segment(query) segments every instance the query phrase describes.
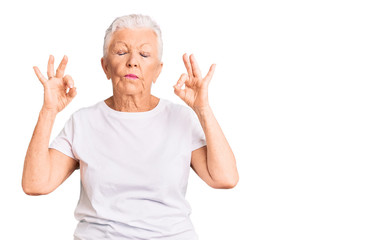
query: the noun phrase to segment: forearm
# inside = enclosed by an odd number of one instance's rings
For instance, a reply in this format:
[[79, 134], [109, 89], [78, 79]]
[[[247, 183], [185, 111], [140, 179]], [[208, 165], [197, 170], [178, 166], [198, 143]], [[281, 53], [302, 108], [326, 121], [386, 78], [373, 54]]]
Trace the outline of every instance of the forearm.
[[37, 124], [34, 130], [33, 135], [28, 148], [25, 159], [23, 172], [22, 183], [23, 190], [27, 193], [39, 192], [44, 190], [43, 188], [47, 185], [50, 175], [50, 167], [49, 144], [50, 137], [53, 125], [55, 120], [56, 114], [52, 112], [46, 111], [41, 109], [38, 120]]
[[222, 130], [215, 117], [210, 106], [202, 109], [197, 109], [196, 113], [200, 122], [202, 127], [205, 134], [207, 145], [207, 164], [210, 175], [213, 180], [218, 183], [223, 185], [234, 186], [239, 181], [239, 177], [236, 164], [236, 160], [227, 140], [224, 135]]

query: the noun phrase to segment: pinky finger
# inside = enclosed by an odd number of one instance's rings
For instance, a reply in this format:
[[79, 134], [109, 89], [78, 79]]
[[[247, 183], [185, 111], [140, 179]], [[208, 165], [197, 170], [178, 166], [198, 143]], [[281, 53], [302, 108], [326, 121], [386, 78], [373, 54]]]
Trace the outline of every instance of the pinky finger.
[[36, 75], [40, 81], [43, 85], [45, 84], [47, 80], [46, 79], [42, 74], [38, 68], [39, 67], [34, 66], [33, 68]]
[[212, 64], [209, 70], [209, 71], [205, 77], [206, 80], [209, 85], [210, 80], [211, 80], [215, 70], [216, 66], [216, 64]]

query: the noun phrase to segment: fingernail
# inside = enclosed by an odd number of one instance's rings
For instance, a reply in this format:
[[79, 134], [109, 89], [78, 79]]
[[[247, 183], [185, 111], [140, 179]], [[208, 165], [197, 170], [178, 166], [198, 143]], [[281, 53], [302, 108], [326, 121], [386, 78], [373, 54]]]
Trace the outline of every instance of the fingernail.
[[73, 84], [72, 85], [71, 83], [70, 88], [73, 88]]

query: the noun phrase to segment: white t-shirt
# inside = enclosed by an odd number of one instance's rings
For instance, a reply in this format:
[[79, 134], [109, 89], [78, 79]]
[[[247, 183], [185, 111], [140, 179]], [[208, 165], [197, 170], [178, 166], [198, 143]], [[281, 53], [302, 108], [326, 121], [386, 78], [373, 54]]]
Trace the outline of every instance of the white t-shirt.
[[80, 198], [74, 213], [75, 217], [79, 222], [74, 233], [75, 239], [89, 240], [104, 239], [120, 240], [124, 239], [151, 240], [197, 240], [198, 236], [190, 219], [191, 207], [185, 198], [190, 168], [191, 155], [192, 151], [206, 145], [205, 135], [195, 112], [188, 106], [177, 104], [165, 99], [160, 98], [158, 105], [152, 110], [145, 112], [120, 112], [109, 107], [103, 100], [91, 106], [82, 108], [74, 112], [56, 138], [50, 144], [49, 148], [54, 148], [79, 162], [80, 166], [81, 187]]

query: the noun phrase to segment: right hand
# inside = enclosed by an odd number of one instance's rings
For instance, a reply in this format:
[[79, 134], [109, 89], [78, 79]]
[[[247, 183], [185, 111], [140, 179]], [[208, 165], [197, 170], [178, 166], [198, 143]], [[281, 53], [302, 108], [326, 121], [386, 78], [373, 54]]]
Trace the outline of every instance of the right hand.
[[[57, 114], [65, 108], [72, 100], [77, 94], [73, 79], [68, 75], [64, 75], [65, 68], [68, 60], [65, 54], [59, 66], [56, 71], [56, 73], [54, 76], [54, 57], [50, 54], [49, 58], [47, 70], [48, 79], [45, 78], [40, 71], [36, 66], [33, 67], [36, 75], [44, 87], [44, 103], [42, 109], [44, 110], [53, 112]], [[66, 92], [68, 88], [70, 88], [69, 93]]]

